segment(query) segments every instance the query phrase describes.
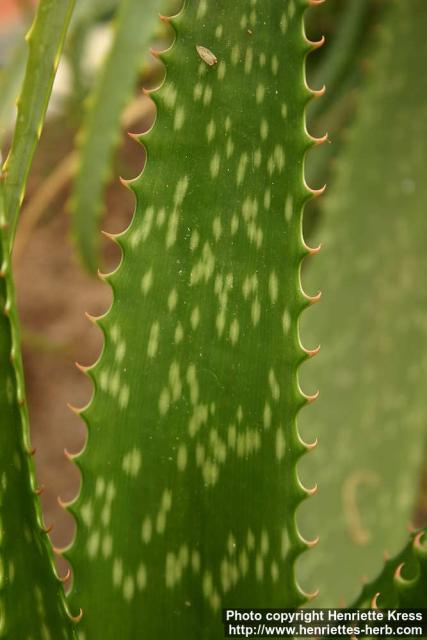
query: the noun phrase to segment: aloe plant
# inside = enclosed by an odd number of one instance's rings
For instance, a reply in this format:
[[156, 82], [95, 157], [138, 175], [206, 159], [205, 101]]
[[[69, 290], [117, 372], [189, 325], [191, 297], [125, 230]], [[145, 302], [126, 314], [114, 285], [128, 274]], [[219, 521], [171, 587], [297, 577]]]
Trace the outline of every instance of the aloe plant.
[[47, 535], [49, 530], [43, 520], [37, 496], [40, 491], [35, 481], [28, 424], [28, 413], [26, 405], [18, 323], [16, 315], [14, 287], [12, 277], [4, 203], [4, 187], [0, 184], [0, 214], [1, 236], [0, 259], [0, 349], [2, 366], [0, 370], [0, 400], [1, 404], [0, 423], [1, 429], [0, 470], [0, 637], [14, 638], [19, 637], [47, 638], [53, 629], [57, 638], [67, 639], [72, 637], [72, 627], [61, 582], [55, 573], [51, 546]]
[[85, 266], [90, 270], [95, 271], [99, 263], [97, 252], [97, 224], [102, 200], [101, 195], [108, 175], [111, 155], [120, 133], [120, 117], [135, 83], [142, 64], [144, 54], [147, 50], [158, 16], [160, 5], [159, 0], [153, 0], [142, 3], [138, 0], [124, 0], [120, 5], [117, 17], [114, 40], [95, 91], [90, 97], [83, 127], [79, 135], [79, 143], [81, 147], [80, 162], [72, 202], [73, 227], [75, 239]]
[[[188, 3], [173, 21], [177, 42], [163, 58], [167, 78], [154, 98], [158, 107], [156, 124], [143, 139], [149, 157], [142, 177], [128, 183], [137, 198], [137, 211], [129, 229], [115, 238], [124, 253], [121, 268], [106, 278], [115, 293], [111, 310], [97, 322], [104, 332], [105, 344], [101, 360], [88, 371], [95, 385], [94, 399], [81, 413], [88, 424], [89, 441], [79, 463], [83, 478], [81, 494], [72, 508], [78, 522], [76, 541], [69, 555], [75, 574], [72, 603], [86, 611], [81, 625], [89, 637], [96, 631], [111, 638], [118, 623], [127, 635], [138, 632], [167, 636], [173, 629], [160, 617], [149, 615], [161, 606], [177, 612], [174, 635], [218, 634], [218, 612], [224, 601], [302, 604], [307, 597], [295, 581], [295, 559], [310, 545], [297, 533], [295, 508], [310, 493], [298, 480], [295, 463], [310, 447], [301, 441], [295, 425], [296, 413], [308, 400], [298, 388], [297, 367], [308, 356], [298, 340], [297, 317], [306, 306], [318, 299], [305, 296], [299, 285], [300, 262], [310, 252], [301, 237], [301, 208], [311, 194], [303, 179], [303, 156], [313, 143], [305, 132], [304, 107], [311, 94], [304, 84], [304, 58], [312, 46], [301, 34], [305, 3], [259, 7], [216, 5], [216, 20], [207, 20], [210, 8], [203, 3]], [[107, 474], [111, 463], [128, 486], [125, 504], [118, 483]], [[107, 602], [115, 605], [113, 617], [99, 629], [101, 611]], [[94, 575], [102, 576], [104, 592], [102, 600], [89, 587]], [[260, 523], [259, 512], [273, 494], [277, 506]], [[295, 61], [284, 82], [279, 80], [280, 61]], [[243, 103], [258, 105], [251, 118], [241, 116]], [[273, 24], [277, 47], [268, 53], [267, 40]], [[111, 432], [119, 423], [128, 436], [120, 442]], [[131, 304], [139, 326], [126, 322]], [[190, 116], [193, 105], [204, 110], [196, 121]], [[148, 607], [140, 612], [138, 594], [142, 593]], [[252, 368], [254, 345], [263, 345]], [[274, 355], [277, 340], [282, 346], [279, 358]], [[257, 473], [253, 463], [258, 458], [264, 460]], [[234, 495], [234, 507], [226, 504], [227, 495]], [[228, 108], [239, 94], [238, 109]], [[122, 526], [131, 538], [117, 536]], [[136, 560], [131, 549], [142, 548]], [[275, 181], [266, 185], [265, 172]], [[262, 340], [269, 335], [270, 349]], [[273, 133], [282, 130], [280, 140]]]
[[[305, 261], [312, 296], [301, 288], [303, 259], [317, 253], [302, 238], [302, 215], [306, 202], [324, 191], [307, 187], [304, 166], [307, 150], [328, 139], [307, 134], [306, 109], [310, 98], [324, 92], [308, 88], [305, 76], [306, 56], [324, 42], [312, 42], [305, 36], [304, 17], [310, 0], [235, 0], [187, 0], [176, 16], [162, 19], [174, 30], [175, 40], [167, 51], [155, 54], [166, 67], [162, 87], [149, 94], [157, 106], [156, 121], [147, 133], [133, 136], [146, 149], [146, 165], [138, 177], [125, 183], [137, 200], [133, 220], [124, 233], [109, 236], [122, 250], [118, 269], [100, 276], [112, 288], [113, 302], [107, 313], [91, 320], [103, 331], [104, 347], [95, 365], [78, 365], [93, 382], [93, 395], [86, 407], [74, 410], [87, 422], [87, 442], [81, 454], [70, 456], [81, 472], [81, 492], [67, 507], [77, 521], [75, 539], [63, 553], [73, 569], [72, 588], [65, 598], [38, 501], [32, 460], [10, 252], [26, 181], [49, 100], [56, 64], [65, 40], [73, 3], [42, 0], [35, 22], [14, 137], [1, 186], [0, 346], [2, 359], [0, 397], [2, 437], [0, 479], [0, 637], [101, 639], [145, 637], [160, 638], [222, 638], [221, 607], [299, 607], [311, 602], [320, 583], [326, 605], [351, 588], [332, 571], [332, 552], [360, 564], [365, 553], [371, 578], [353, 606], [425, 606], [425, 530], [419, 530], [373, 579], [381, 555], [378, 543], [369, 548], [369, 533], [397, 549], [421, 464], [423, 389], [407, 388], [398, 407], [392, 402], [404, 363], [416, 361], [415, 339], [423, 340], [424, 295], [411, 296], [407, 277], [402, 279], [400, 296], [416, 325], [393, 324], [402, 260], [415, 278], [422, 262], [422, 188], [410, 199], [408, 177], [419, 183], [424, 164], [418, 141], [424, 132], [422, 88], [410, 69], [421, 69], [426, 56], [421, 19], [427, 13], [423, 0], [414, 0], [411, 7], [394, 1], [385, 16], [388, 39], [418, 43], [395, 60], [385, 35], [373, 57], [376, 68], [361, 97], [362, 106], [344, 153], [333, 195], [325, 201], [320, 238], [335, 238], [325, 258]], [[98, 86], [88, 140], [77, 184], [90, 206], [81, 206], [77, 223], [86, 261], [93, 268], [96, 212], [124, 94], [111, 100], [111, 80], [120, 68], [123, 93], [135, 81], [139, 53], [148, 40], [156, 3], [122, 0], [116, 43]], [[361, 378], [360, 396], [350, 418], [343, 356], [337, 346], [357, 340], [356, 371], [361, 371], [371, 349], [384, 348], [382, 327], [396, 344], [404, 334], [406, 347], [388, 352], [387, 372]], [[349, 313], [366, 289], [367, 272], [374, 280], [379, 267], [372, 254], [372, 238], [383, 230], [382, 278], [395, 284], [389, 291], [380, 281], [384, 316], [366, 332], [370, 316]], [[303, 313], [311, 346], [321, 337], [326, 353], [317, 366], [299, 366], [319, 350], [302, 346], [299, 330], [300, 314], [320, 298], [311, 282], [337, 296], [337, 310], [326, 303], [320, 313]], [[368, 509], [361, 519], [355, 490], [375, 477], [385, 478], [378, 497], [389, 510], [378, 530]], [[402, 421], [406, 435], [389, 436], [388, 466], [377, 457], [371, 415], [379, 421]], [[365, 3], [343, 21], [356, 41], [365, 15]], [[402, 131], [392, 136], [375, 113], [400, 121]], [[329, 401], [309, 410], [303, 407], [314, 400], [317, 380]], [[363, 439], [363, 470], [347, 453], [357, 452], [358, 439]], [[412, 237], [400, 217], [407, 205], [412, 212]], [[344, 478], [346, 488], [343, 515], [335, 497]], [[316, 481], [323, 483], [325, 497], [302, 503], [316, 491]], [[334, 60], [330, 76], [343, 77], [343, 59]], [[97, 113], [110, 126], [104, 137], [96, 129]], [[327, 444], [316, 454], [304, 455], [315, 447], [319, 431]], [[368, 218], [353, 214], [367, 203], [376, 214]], [[317, 544], [317, 531], [324, 532], [323, 550], [304, 552]], [[393, 475], [406, 488], [393, 500]], [[352, 548], [344, 541], [350, 518], [350, 535], [360, 534]], [[411, 458], [411, 466], [392, 456], [397, 448]], [[397, 78], [384, 95], [384, 79], [394, 71]], [[369, 148], [372, 171], [366, 178], [364, 151]], [[423, 379], [423, 369], [413, 369], [411, 381]], [[127, 48], [118, 45], [132, 26]], [[402, 167], [393, 160], [401, 151], [406, 159]], [[346, 259], [357, 245], [359, 259]], [[92, 202], [86, 199], [92, 186], [97, 193]], [[380, 376], [383, 402], [377, 403]], [[403, 178], [403, 193], [393, 193]], [[91, 176], [89, 157], [97, 166]], [[350, 428], [342, 432], [343, 415]], [[378, 169], [384, 161], [387, 177]]]
[[[411, 518], [425, 441], [425, 397], [423, 381], [427, 375], [426, 362], [419, 354], [427, 349], [424, 321], [427, 299], [424, 287], [415, 284], [426, 267], [423, 241], [425, 188], [424, 181], [424, 160], [420, 142], [427, 135], [423, 89], [418, 80], [427, 55], [422, 23], [414, 20], [412, 9], [396, 2], [380, 32], [378, 46], [372, 61], [372, 71], [361, 96], [359, 116], [349, 135], [346, 148], [337, 160], [335, 187], [325, 201], [325, 220], [318, 233], [327, 248], [318, 258], [316, 268], [307, 270], [307, 286], [315, 287], [327, 281], [323, 303], [303, 319], [302, 334], [306, 340], [319, 340], [322, 345], [322, 356], [303, 369], [304, 384], [309, 388], [318, 383], [323, 393], [315, 410], [302, 415], [302, 432], [310, 434], [314, 423], [324, 445], [304, 470], [315, 477], [322, 489], [310, 510], [305, 510], [303, 526], [316, 530], [323, 540], [322, 551], [304, 560], [303, 575], [311, 582], [316, 579], [323, 595], [318, 603], [352, 599], [361, 576], [372, 578], [385, 548], [392, 554], [406, 539], [406, 525]], [[416, 45], [403, 49], [396, 61], [389, 43], [407, 40]], [[349, 568], [347, 575], [334, 580], [330, 578], [344, 560]], [[328, 452], [334, 445], [334, 467], [327, 465]], [[425, 16], [424, 3], [417, 4], [419, 15]], [[331, 272], [338, 259], [341, 267]], [[337, 324], [329, 322], [333, 312]]]
[[386, 553], [384, 566], [379, 575], [371, 582], [365, 584], [358, 597], [351, 605], [355, 608], [368, 605], [384, 608], [405, 607], [413, 608], [418, 607], [425, 608], [426, 576], [427, 569], [426, 565], [427, 551], [425, 543], [426, 529], [411, 533], [409, 541], [395, 557], [389, 557]]

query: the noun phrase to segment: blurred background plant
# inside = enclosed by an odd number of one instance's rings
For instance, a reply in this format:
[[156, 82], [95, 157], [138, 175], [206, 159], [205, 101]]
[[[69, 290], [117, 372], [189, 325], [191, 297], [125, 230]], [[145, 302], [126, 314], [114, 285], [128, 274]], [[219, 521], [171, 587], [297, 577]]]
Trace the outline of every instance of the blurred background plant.
[[[67, 402], [80, 406], [87, 401], [91, 392], [89, 381], [74, 368], [73, 361], [93, 363], [102, 345], [101, 335], [84, 317], [85, 312], [99, 316], [110, 304], [110, 289], [93, 277], [98, 267], [109, 272], [120, 258], [118, 249], [99, 234], [99, 226], [117, 233], [128, 225], [133, 207], [132, 196], [120, 186], [116, 176], [132, 177], [139, 173], [144, 161], [143, 150], [124, 134], [125, 130], [139, 132], [150, 128], [155, 116], [155, 106], [142, 90], [159, 86], [164, 72], [162, 64], [145, 52], [152, 46], [160, 50], [168, 44], [172, 35], [152, 10], [152, 19], [138, 20], [139, 4], [128, 0], [78, 0], [55, 83], [46, 123], [32, 169], [18, 229], [14, 253], [19, 308], [22, 322], [26, 379], [39, 483], [45, 487], [42, 499], [46, 522], [55, 522], [51, 540], [60, 548], [72, 538], [73, 518], [57, 506], [57, 494], [67, 501], [76, 494], [79, 481], [77, 469], [64, 459], [63, 450], [80, 451], [86, 437], [84, 424], [66, 409]], [[315, 89], [327, 84], [327, 95], [309, 106], [307, 127], [312, 135], [322, 135], [328, 130], [330, 142], [307, 158], [307, 182], [316, 187], [327, 182], [333, 190], [335, 161], [346, 144], [346, 132], [358, 113], [358, 98], [370, 68], [370, 58], [387, 0], [330, 0], [320, 9], [308, 13], [307, 31], [314, 40], [325, 34], [327, 44], [308, 60], [308, 82]], [[31, 22], [37, 0], [3, 0], [0, 6], [0, 139], [2, 154], [6, 158], [16, 114], [15, 103], [23, 78], [28, 50], [23, 36]], [[306, 236], [310, 238], [324, 215], [322, 202], [312, 201], [305, 213]], [[413, 520], [421, 524], [427, 516], [426, 491], [421, 488]], [[169, 0], [169, 14], [180, 5], [179, 0]]]

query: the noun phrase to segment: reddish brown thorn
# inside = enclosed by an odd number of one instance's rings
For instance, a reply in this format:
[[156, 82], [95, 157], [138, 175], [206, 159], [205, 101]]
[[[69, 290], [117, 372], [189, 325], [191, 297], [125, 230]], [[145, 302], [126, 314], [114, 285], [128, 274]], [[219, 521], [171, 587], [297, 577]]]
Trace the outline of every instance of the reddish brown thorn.
[[380, 592], [377, 592], [373, 598], [372, 597], [371, 604], [371, 608], [374, 609], [378, 609], [378, 599], [380, 595]]
[[156, 49], [150, 48], [150, 54], [157, 59], [160, 57], [160, 52], [155, 50]]
[[120, 234], [111, 233], [104, 230], [101, 230], [101, 234], [116, 244], [118, 244], [117, 238], [118, 238]]
[[395, 571], [394, 575], [394, 579], [397, 581], [402, 582], [404, 581], [404, 579], [401, 574], [403, 567], [405, 563], [400, 563], [402, 564], [399, 564]]
[[54, 525], [52, 524], [50, 524], [50, 525], [46, 527], [47, 526], [42, 526], [41, 529], [43, 533], [48, 534], [52, 531]]
[[322, 4], [326, 1], [324, 0], [308, 0], [308, 4], [311, 6], [314, 6]]
[[102, 272], [101, 271], [99, 268], [97, 271], [97, 275], [103, 282], [107, 279], [110, 274]]
[[308, 443], [304, 441], [300, 435], [298, 435], [299, 440], [302, 446], [308, 451], [313, 450], [318, 445], [318, 441], [317, 436], [313, 443]]
[[322, 293], [320, 292], [319, 291], [316, 295], [312, 296], [310, 296], [304, 293], [303, 294], [304, 297], [310, 305], [316, 304], [321, 298]]
[[315, 357], [320, 351], [321, 348], [320, 345], [314, 349], [305, 349], [304, 347], [304, 351], [309, 358]]
[[57, 496], [57, 501], [59, 505], [62, 509], [66, 510], [68, 505], [70, 504], [70, 502], [62, 500], [60, 496]]
[[90, 314], [87, 312], [85, 312], [85, 316], [91, 323], [96, 325], [97, 321], [101, 318], [100, 317], [94, 316]]
[[306, 541], [306, 544], [308, 548], [312, 548], [316, 546], [319, 542], [320, 538], [318, 535], [314, 540], [310, 541]]
[[318, 197], [322, 195], [325, 191], [327, 186], [326, 183], [324, 186], [318, 189], [313, 189], [309, 187], [308, 188], [313, 197]]
[[71, 572], [70, 568], [68, 568], [66, 573], [63, 577], [59, 576], [58, 575], [58, 580], [63, 583], [64, 583], [69, 580], [71, 576]]
[[310, 256], [313, 256], [317, 254], [321, 251], [322, 247], [322, 244], [319, 244], [319, 245], [315, 247], [311, 247], [307, 245], [305, 245], [308, 252]]
[[71, 453], [66, 449], [68, 448], [64, 448], [64, 454], [68, 461], [69, 460], [71, 462], [75, 459], [79, 457], [80, 453]]
[[166, 15], [159, 14], [159, 16], [160, 20], [166, 23], [170, 23], [171, 19], [169, 16], [164, 16]]
[[309, 88], [309, 90], [315, 98], [320, 97], [324, 95], [326, 91], [326, 87], [324, 84], [320, 89], [316, 90], [311, 88]]
[[422, 540], [424, 536], [424, 531], [419, 531], [417, 535], [415, 537], [413, 541], [413, 545], [416, 549], [425, 553], [425, 548], [422, 542]]
[[309, 602], [313, 601], [316, 597], [317, 598], [321, 590], [317, 589], [315, 591], [309, 594], [305, 594], [308, 601]]
[[324, 135], [318, 138], [310, 135], [311, 134], [308, 134], [311, 141], [316, 145], [320, 145], [325, 143], [329, 138], [328, 133], [325, 133]]
[[[128, 132], [127, 131], [127, 135], [133, 140], [139, 144], [140, 144], [140, 140], [144, 133]], [[129, 182], [129, 181], [124, 179], [121, 177], [119, 177], [121, 183], [126, 187]]]
[[52, 549], [55, 555], [62, 557], [65, 550], [65, 548], [61, 548], [57, 547], [56, 546], [52, 544]]
[[305, 393], [301, 391], [301, 394], [303, 397], [307, 402], [308, 403], [312, 403], [318, 399], [320, 392], [318, 389], [314, 394], [310, 395], [306, 394]]
[[[120, 176], [119, 177], [119, 178], [121, 185], [128, 189], [130, 189], [130, 185], [131, 181], [124, 178]], [[132, 134], [128, 134], [132, 137], [134, 135]]]
[[153, 94], [153, 90], [151, 89], [143, 88], [142, 91], [144, 95], [149, 97], [152, 92]]
[[59, 583], [60, 582], [67, 582], [71, 577], [71, 570], [68, 566], [67, 572], [66, 572], [65, 576], [58, 576]]
[[317, 447], [318, 443], [318, 439], [316, 436], [316, 439], [311, 443], [305, 443], [304, 441], [304, 446], [305, 446], [307, 450], [312, 450]]
[[39, 496], [42, 495], [45, 489], [44, 485], [41, 485], [41, 486], [34, 489], [34, 491], [35, 495]]
[[316, 482], [315, 485], [310, 489], [304, 487], [304, 490], [308, 497], [310, 497], [316, 494], [318, 490], [318, 486]]
[[312, 41], [308, 40], [308, 44], [312, 47], [313, 50], [315, 50], [323, 46], [325, 42], [325, 37], [323, 34], [321, 38], [319, 41]]
[[80, 622], [83, 616], [83, 611], [81, 607], [78, 615], [74, 616], [73, 617], [70, 613], [69, 615], [70, 619], [75, 623], [76, 623]]
[[74, 406], [69, 403], [67, 403], [67, 406], [75, 415], [80, 416], [82, 409], [80, 409]]
[[36, 448], [29, 448], [28, 447], [27, 452], [29, 456], [34, 456], [36, 452]]
[[76, 361], [75, 360], [75, 365], [78, 370], [83, 373], [86, 374], [90, 367], [82, 365]]

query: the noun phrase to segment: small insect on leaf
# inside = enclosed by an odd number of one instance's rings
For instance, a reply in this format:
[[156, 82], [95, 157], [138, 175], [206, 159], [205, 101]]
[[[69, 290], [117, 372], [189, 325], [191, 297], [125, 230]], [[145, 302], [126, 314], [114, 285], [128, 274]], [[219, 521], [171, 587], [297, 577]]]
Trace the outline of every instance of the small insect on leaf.
[[196, 48], [197, 52], [202, 60], [211, 67], [217, 63], [217, 57], [207, 48], [203, 46], [197, 45]]

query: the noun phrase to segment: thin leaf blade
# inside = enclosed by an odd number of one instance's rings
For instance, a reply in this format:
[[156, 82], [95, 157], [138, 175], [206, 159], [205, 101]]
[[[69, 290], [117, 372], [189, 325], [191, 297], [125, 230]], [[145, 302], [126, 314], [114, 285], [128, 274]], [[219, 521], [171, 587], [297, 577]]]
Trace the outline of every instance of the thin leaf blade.
[[41, 0], [32, 26], [27, 36], [29, 52], [23, 87], [18, 102], [18, 113], [11, 148], [3, 166], [5, 207], [9, 229], [10, 246], [12, 246], [20, 208], [24, 196], [26, 183], [37, 144], [40, 137], [56, 71], [74, 6], [75, 0]]
[[98, 264], [98, 221], [103, 208], [103, 191], [109, 175], [112, 156], [120, 135], [121, 115], [129, 100], [130, 95], [136, 84], [144, 53], [148, 51], [150, 39], [153, 34], [161, 4], [160, 0], [121, 0], [115, 23], [115, 36], [110, 52], [106, 59], [98, 82], [93, 94], [89, 98], [89, 103], [80, 134], [80, 148], [79, 163], [71, 203], [73, 235], [84, 265], [90, 271], [95, 272]]
[[15, 298], [5, 219], [3, 189], [1, 185], [0, 190], [0, 265], [0, 443], [0, 637], [12, 640], [31, 637], [35, 640], [44, 640], [49, 637], [67, 640], [74, 638], [74, 626], [68, 614], [62, 585], [55, 572], [51, 546], [43, 522], [40, 505], [36, 493], [37, 489], [31, 455], [31, 449], [22, 364], [20, 350], [19, 325], [16, 311]]

